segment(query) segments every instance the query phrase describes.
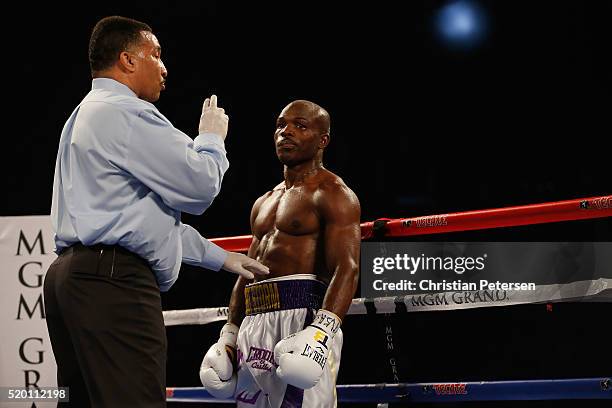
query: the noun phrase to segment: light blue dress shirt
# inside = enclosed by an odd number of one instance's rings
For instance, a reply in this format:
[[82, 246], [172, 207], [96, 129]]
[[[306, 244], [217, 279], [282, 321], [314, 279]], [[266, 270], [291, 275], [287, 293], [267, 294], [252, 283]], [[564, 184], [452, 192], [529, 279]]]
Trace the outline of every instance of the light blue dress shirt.
[[222, 138], [214, 134], [201, 134], [193, 140], [177, 129], [152, 104], [140, 99], [127, 86], [108, 78], [93, 79], [92, 89], [70, 116], [62, 131], [55, 170], [51, 216], [55, 235], [56, 253], [80, 241], [84, 245], [104, 244], [121, 246], [147, 260], [156, 276], [161, 291], [167, 291], [177, 279], [181, 262], [219, 271], [228, 253], [204, 238], [194, 228], [180, 222], [181, 212], [201, 214], [206, 210], [220, 191], [223, 176], [229, 165]]

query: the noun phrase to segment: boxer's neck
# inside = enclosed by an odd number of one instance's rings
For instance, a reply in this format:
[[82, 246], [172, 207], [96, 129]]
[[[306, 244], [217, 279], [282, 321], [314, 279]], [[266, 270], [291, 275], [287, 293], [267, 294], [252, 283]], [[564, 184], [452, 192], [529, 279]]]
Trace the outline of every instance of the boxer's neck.
[[285, 188], [288, 189], [292, 187], [296, 184], [305, 181], [309, 177], [317, 173], [321, 169], [323, 168], [322, 161], [320, 160], [314, 160], [308, 162], [302, 163], [298, 165], [290, 167], [286, 166], [285, 165], [284, 170]]

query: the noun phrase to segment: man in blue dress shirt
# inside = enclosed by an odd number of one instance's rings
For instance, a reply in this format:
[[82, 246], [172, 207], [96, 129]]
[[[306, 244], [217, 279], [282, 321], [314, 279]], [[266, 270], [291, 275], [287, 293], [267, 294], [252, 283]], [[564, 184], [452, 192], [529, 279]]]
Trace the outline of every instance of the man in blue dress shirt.
[[70, 402], [62, 406], [85, 407], [165, 407], [166, 336], [161, 310], [160, 291], [167, 291], [177, 279], [181, 262], [213, 270], [224, 269], [248, 278], [268, 272], [268, 268], [242, 254], [227, 252], [205, 239], [193, 228], [180, 222], [181, 213], [202, 214], [220, 191], [223, 176], [228, 167], [224, 143], [229, 118], [213, 96], [205, 100], [199, 126], [199, 135], [193, 140], [171, 124], [154, 106], [165, 86], [167, 71], [161, 59], [161, 48], [149, 25], [130, 19], [116, 16], [99, 20], [92, 33], [89, 46], [89, 57], [93, 80], [92, 89], [69, 117], [62, 131], [55, 170], [51, 215], [58, 257], [46, 274], [44, 293], [47, 324], [58, 369], [58, 387], [69, 387]]

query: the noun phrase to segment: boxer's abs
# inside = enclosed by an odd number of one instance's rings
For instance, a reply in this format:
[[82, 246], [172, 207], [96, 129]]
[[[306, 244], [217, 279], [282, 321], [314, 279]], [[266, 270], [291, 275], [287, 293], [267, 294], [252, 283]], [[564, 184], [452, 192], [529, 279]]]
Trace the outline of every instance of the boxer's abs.
[[325, 282], [329, 282], [329, 275], [325, 267], [322, 240], [318, 232], [314, 234], [294, 235], [288, 234], [276, 229], [270, 233], [262, 237], [254, 254], [255, 258], [270, 268], [270, 274], [263, 279], [299, 274], [311, 274], [316, 275], [321, 280]]

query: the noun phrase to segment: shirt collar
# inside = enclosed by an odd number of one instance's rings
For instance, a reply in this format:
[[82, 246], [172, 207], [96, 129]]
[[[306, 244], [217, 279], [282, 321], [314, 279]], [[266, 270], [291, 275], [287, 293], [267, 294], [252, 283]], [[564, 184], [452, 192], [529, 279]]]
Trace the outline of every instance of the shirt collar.
[[94, 78], [92, 81], [92, 90], [97, 89], [109, 90], [123, 95], [137, 97], [137, 96], [129, 87], [122, 83], [110, 78]]

